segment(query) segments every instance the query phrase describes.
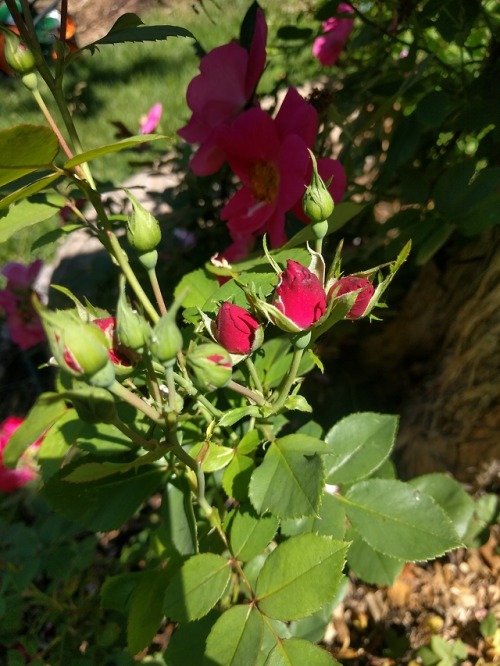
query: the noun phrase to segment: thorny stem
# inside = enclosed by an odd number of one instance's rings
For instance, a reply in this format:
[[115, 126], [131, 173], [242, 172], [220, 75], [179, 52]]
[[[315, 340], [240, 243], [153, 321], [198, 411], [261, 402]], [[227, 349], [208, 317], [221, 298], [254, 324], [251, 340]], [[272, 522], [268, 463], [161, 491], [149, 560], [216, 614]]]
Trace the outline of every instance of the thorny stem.
[[113, 421], [113, 425], [125, 435], [134, 443], [149, 451], [155, 448], [155, 443], [147, 440], [137, 433], [124, 423], [117, 416]]
[[246, 397], [250, 400], [256, 403], [257, 405], [262, 406], [266, 405], [266, 400], [260, 395], [256, 393], [250, 389], [232, 380], [227, 384], [227, 388], [242, 395]]
[[168, 401], [169, 407], [173, 412], [177, 411], [176, 400], [177, 396], [177, 392], [174, 377], [174, 373], [173, 366], [169, 364], [165, 369], [166, 378], [168, 391]]
[[73, 154], [70, 149], [60, 131], [42, 97], [38, 89], [31, 90], [31, 91], [36, 101], [48, 123], [52, 130], [56, 136], [63, 150], [69, 159], [73, 158]]
[[145, 364], [147, 372], [148, 381], [148, 385], [149, 389], [158, 405], [162, 405], [162, 398], [160, 389], [157, 381], [155, 372], [152, 360], [148, 348], [143, 355], [143, 360]]
[[165, 315], [167, 312], [167, 310], [160, 287], [155, 269], [153, 268], [148, 271], [148, 275], [159, 310], [161, 315]]
[[219, 410], [202, 394], [197, 390], [191, 382], [183, 377], [177, 373], [174, 373], [175, 380], [190, 396], [194, 398], [209, 411], [212, 416], [216, 418], [221, 418], [224, 413]]
[[296, 378], [304, 350], [305, 349], [295, 349], [294, 352], [291, 365], [288, 374], [279, 389], [278, 396], [273, 406], [277, 412], [283, 407], [288, 396], [291, 388]]

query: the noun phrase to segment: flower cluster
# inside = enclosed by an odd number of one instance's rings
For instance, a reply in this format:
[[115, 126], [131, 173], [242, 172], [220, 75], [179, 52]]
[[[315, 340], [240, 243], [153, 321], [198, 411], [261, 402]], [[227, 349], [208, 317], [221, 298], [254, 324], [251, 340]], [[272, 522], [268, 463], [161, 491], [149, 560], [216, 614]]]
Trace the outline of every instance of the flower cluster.
[[[286, 243], [285, 224], [286, 214], [291, 211], [304, 222], [309, 222], [303, 213], [301, 203], [305, 188], [311, 179], [312, 167], [308, 152], [313, 147], [318, 131], [318, 118], [316, 110], [293, 88], [288, 90], [275, 117], [260, 107], [254, 93], [263, 71], [266, 58], [267, 25], [262, 10], [257, 7], [252, 41], [248, 50], [236, 42], [217, 47], [201, 59], [200, 74], [190, 82], [187, 92], [187, 101], [192, 113], [190, 121], [178, 132], [187, 142], [200, 145], [189, 166], [198, 175], [213, 174], [226, 161], [242, 184], [223, 209], [220, 217], [226, 221], [233, 243], [222, 254], [229, 262], [244, 258], [258, 237], [267, 234], [272, 248]], [[346, 177], [342, 166], [336, 159], [318, 159], [318, 170], [324, 181], [330, 182], [329, 189], [335, 202], [339, 202], [345, 193]]]
[[6, 264], [1, 272], [7, 279], [7, 287], [0, 291], [0, 306], [6, 313], [8, 329], [12, 340], [22, 349], [26, 350], [44, 341], [45, 335], [41, 322], [33, 306], [31, 299], [33, 291], [33, 284], [42, 268], [42, 261], [38, 260], [27, 266], [16, 262]]
[[0, 425], [0, 492], [6, 493], [10, 493], [22, 487], [30, 481], [36, 478], [37, 474], [34, 461], [34, 456], [42, 440], [40, 439], [33, 443], [25, 452], [21, 458], [16, 469], [12, 469], [6, 468], [3, 464], [3, 452], [7, 444], [14, 433], [21, 425], [24, 420], [18, 417], [10, 416]]
[[[366, 314], [375, 291], [369, 279], [352, 276], [330, 280], [325, 286], [313, 271], [296, 261], [288, 260], [285, 270], [280, 273], [277, 286], [270, 304], [257, 299], [253, 303], [255, 311], [286, 332], [297, 333], [308, 330], [316, 326], [341, 297], [350, 294], [356, 295], [345, 315], [346, 319], [358, 319]], [[247, 355], [253, 352], [262, 342], [263, 335], [259, 320], [254, 314], [235, 304], [223, 302], [212, 326], [208, 319], [208, 327], [215, 340], [231, 354]]]

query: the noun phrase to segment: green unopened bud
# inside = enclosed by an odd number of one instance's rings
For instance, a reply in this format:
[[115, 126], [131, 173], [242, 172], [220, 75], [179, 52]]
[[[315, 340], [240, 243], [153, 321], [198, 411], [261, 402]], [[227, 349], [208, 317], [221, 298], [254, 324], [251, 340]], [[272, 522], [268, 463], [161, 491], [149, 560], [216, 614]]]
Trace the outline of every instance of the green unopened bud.
[[133, 210], [128, 219], [127, 237], [130, 244], [136, 249], [139, 254], [149, 253], [156, 248], [161, 239], [161, 232], [159, 223], [153, 215], [143, 207], [137, 199], [129, 192], [129, 191], [125, 191], [132, 204]]
[[4, 36], [4, 52], [5, 60], [9, 67], [17, 74], [22, 75], [27, 74], [33, 71], [35, 64], [35, 60], [33, 54], [15, 33], [8, 29], [2, 28], [1, 30]]
[[167, 314], [163, 315], [154, 327], [150, 339], [149, 349], [155, 358], [161, 363], [165, 365], [169, 365], [173, 363], [178, 353], [182, 350], [183, 344], [183, 339], [182, 334], [176, 323], [176, 315], [184, 299], [186, 292], [182, 292], [175, 300], [171, 306]]
[[120, 286], [120, 296], [118, 302], [116, 314], [116, 334], [120, 344], [129, 349], [136, 351], [141, 351], [149, 338], [150, 332], [150, 326], [140, 313], [132, 309], [125, 294], [125, 283], [122, 279]]
[[208, 388], [218, 388], [227, 385], [232, 376], [232, 365], [229, 353], [221, 346], [215, 343], [205, 343], [197, 346], [189, 353], [186, 360], [189, 366], [192, 370], [199, 384]]
[[311, 151], [310, 152], [313, 165], [313, 173], [311, 183], [306, 189], [303, 199], [303, 208], [304, 212], [310, 220], [313, 226], [313, 230], [317, 238], [324, 238], [328, 229], [328, 225], [323, 223], [330, 217], [334, 209], [334, 201], [325, 184], [318, 172], [316, 159]]

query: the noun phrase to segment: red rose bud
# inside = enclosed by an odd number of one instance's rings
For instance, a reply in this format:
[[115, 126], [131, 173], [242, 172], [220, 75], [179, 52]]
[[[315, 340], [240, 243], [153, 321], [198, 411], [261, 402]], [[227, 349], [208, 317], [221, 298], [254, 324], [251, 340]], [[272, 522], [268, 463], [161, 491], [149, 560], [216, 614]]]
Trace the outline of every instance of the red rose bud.
[[130, 359], [127, 355], [126, 350], [118, 341], [116, 333], [116, 319], [113, 317], [94, 319], [92, 323], [98, 326], [102, 330], [105, 335], [109, 345], [109, 349], [108, 351], [109, 357], [113, 364], [117, 366], [123, 366], [126, 368], [130, 368], [132, 364]]
[[229, 302], [224, 302], [219, 310], [215, 320], [215, 336], [219, 343], [230, 353], [248, 355], [258, 347], [262, 337], [259, 322], [245, 309]]
[[273, 305], [303, 331], [313, 325], [324, 313], [326, 309], [326, 294], [320, 281], [309, 269], [297, 262], [288, 259], [286, 269], [280, 276]]
[[354, 303], [345, 317], [351, 319], [356, 319], [363, 316], [375, 291], [374, 287], [368, 279], [356, 277], [345, 277], [340, 279], [332, 285], [329, 293], [329, 297], [335, 292], [335, 298], [354, 291], [360, 290]]
[[228, 352], [221, 346], [215, 343], [207, 343], [199, 345], [188, 354], [186, 359], [189, 366], [194, 373], [198, 383], [205, 387], [209, 388], [213, 387], [217, 388], [225, 386], [231, 380], [232, 374], [232, 363]]

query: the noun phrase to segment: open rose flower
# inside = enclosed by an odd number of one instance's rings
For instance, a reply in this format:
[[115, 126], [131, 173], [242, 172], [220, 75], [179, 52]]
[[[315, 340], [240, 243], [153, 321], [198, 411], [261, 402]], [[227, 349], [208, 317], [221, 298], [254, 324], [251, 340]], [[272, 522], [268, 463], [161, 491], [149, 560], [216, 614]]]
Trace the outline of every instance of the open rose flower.
[[329, 297], [333, 294], [337, 297], [355, 291], [360, 290], [355, 301], [346, 316], [347, 319], [356, 319], [363, 316], [375, 291], [373, 286], [368, 279], [350, 276], [338, 279], [329, 290]]
[[23, 423], [24, 419], [13, 416], [9, 416], [0, 426], [0, 492], [6, 493], [10, 493], [22, 487], [37, 476], [37, 473], [34, 461], [34, 456], [41, 442], [40, 438], [29, 447], [22, 456], [16, 469], [10, 469], [3, 466], [3, 452], [7, 444], [14, 433], [20, 426]]
[[43, 265], [42, 260], [38, 260], [29, 265], [14, 262], [6, 264], [1, 272], [8, 280], [6, 288], [0, 291], [0, 306], [6, 313], [8, 329], [12, 340], [23, 350], [29, 349], [45, 340], [45, 335], [41, 321], [32, 304], [31, 297], [34, 290], [33, 285]]
[[192, 116], [186, 125], [177, 132], [190, 144], [200, 144], [190, 163], [190, 167], [196, 175], [208, 175], [216, 172], [225, 161], [225, 154], [216, 139], [217, 130], [236, 118], [251, 101], [256, 87], [264, 68], [266, 57], [267, 26], [263, 12], [258, 7], [252, 41], [249, 51], [235, 42], [223, 45], [212, 50], [200, 60], [200, 74], [191, 81], [187, 90], [187, 102], [192, 112]]
[[[333, 66], [337, 61], [346, 43], [353, 28], [353, 19], [332, 17], [322, 23], [323, 34], [314, 41], [312, 52], [323, 66]], [[352, 7], [344, 2], [338, 5], [338, 13], [354, 13]]]
[[[287, 93], [275, 118], [271, 118], [265, 111], [256, 108], [245, 111], [228, 127], [219, 133], [218, 140], [232, 169], [242, 182], [242, 186], [229, 201], [221, 212], [221, 219], [226, 220], [234, 244], [229, 249], [229, 254], [236, 254], [241, 248], [250, 247], [255, 237], [268, 234], [271, 246], [278, 247], [286, 242], [285, 225], [286, 212], [294, 209], [302, 220], [307, 221], [301, 209], [302, 197], [312, 174], [312, 165], [308, 151], [315, 141], [318, 121], [316, 110], [304, 100], [296, 90], [291, 88]], [[325, 180], [334, 175], [330, 190], [335, 201], [339, 202], [343, 196], [346, 182], [343, 168], [337, 160], [318, 160], [320, 174]]]
[[297, 262], [288, 259], [286, 269], [281, 275], [274, 298], [273, 305], [297, 326], [302, 330], [310, 328], [324, 313], [326, 309], [326, 295], [320, 280], [308, 268]]
[[215, 336], [218, 342], [230, 353], [248, 355], [255, 349], [255, 343], [259, 341], [256, 335], [260, 329], [260, 325], [253, 315], [243, 308], [229, 302], [224, 302], [218, 312], [215, 321]]

